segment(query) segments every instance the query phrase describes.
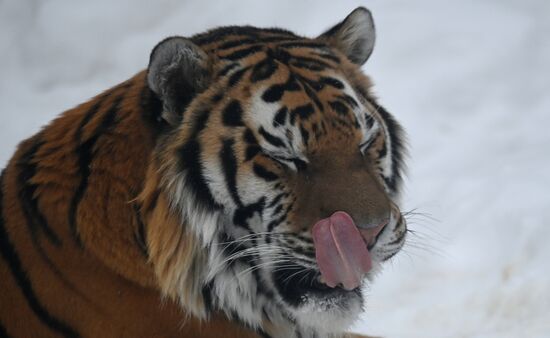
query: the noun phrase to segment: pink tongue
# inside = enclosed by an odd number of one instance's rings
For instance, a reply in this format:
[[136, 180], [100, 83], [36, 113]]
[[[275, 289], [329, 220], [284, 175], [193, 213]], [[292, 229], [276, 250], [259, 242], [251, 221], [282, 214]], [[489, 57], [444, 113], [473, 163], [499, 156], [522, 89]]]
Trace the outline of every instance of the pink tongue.
[[370, 254], [362, 237], [358, 229], [355, 225], [351, 217], [346, 213], [340, 211], [335, 213], [329, 218], [323, 219], [315, 224], [312, 231], [314, 244], [316, 252], [316, 259], [319, 266], [324, 283], [331, 287], [334, 287], [341, 283], [345, 289], [350, 290], [360, 286], [363, 275], [371, 269], [372, 265]]

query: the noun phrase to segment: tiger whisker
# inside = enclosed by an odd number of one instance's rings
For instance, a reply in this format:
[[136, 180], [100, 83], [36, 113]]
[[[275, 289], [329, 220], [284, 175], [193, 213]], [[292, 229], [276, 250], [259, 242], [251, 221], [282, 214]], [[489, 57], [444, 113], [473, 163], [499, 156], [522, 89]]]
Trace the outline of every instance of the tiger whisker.
[[252, 241], [257, 239], [261, 239], [263, 236], [267, 236], [267, 235], [280, 238], [287, 236], [289, 238], [295, 238], [296, 234], [290, 233], [283, 233], [268, 232], [264, 232], [260, 233], [247, 235], [230, 241], [219, 242], [214, 245], [234, 244], [237, 243], [242, 243]]
[[[276, 264], [281, 263], [289, 262], [289, 260], [277, 260], [279, 261], [275, 261], [263, 262], [263, 263], [252, 266], [242, 271], [238, 274], [237, 273], [237, 277], [241, 277], [246, 274], [250, 273], [263, 267]], [[277, 265], [278, 268], [281, 267], [291, 267], [294, 265]], [[276, 271], [279, 269], [275, 269], [274, 271]]]
[[270, 254], [286, 255], [290, 257], [288, 253], [284, 252], [284, 248], [270, 245], [265, 245], [261, 246], [255, 247], [245, 249], [241, 251], [227, 257], [212, 269], [217, 270], [222, 267], [227, 265], [230, 262], [240, 258], [252, 256], [256, 255], [261, 256], [266, 256]]

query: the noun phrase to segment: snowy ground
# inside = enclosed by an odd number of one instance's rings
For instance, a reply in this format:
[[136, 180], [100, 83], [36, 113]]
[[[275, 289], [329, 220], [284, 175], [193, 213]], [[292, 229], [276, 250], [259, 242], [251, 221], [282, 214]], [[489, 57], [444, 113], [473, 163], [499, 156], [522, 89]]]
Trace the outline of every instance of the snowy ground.
[[355, 330], [387, 337], [550, 337], [550, 195], [550, 122], [550, 2], [542, 0], [473, 0], [451, 1], [434, 0], [310, 1], [283, 0], [273, 1], [195, 1], [106, 1], [81, 2], [65, 0], [3, 0], [0, 4], [0, 167], [9, 159], [17, 142], [33, 133], [60, 112], [127, 78], [146, 66], [150, 49], [164, 36], [176, 34], [189, 35], [220, 24], [251, 24], [263, 26], [282, 26], [307, 35], [315, 35], [342, 18], [357, 5], [364, 4], [373, 10], [378, 30], [378, 40], [374, 54], [364, 70], [374, 78], [381, 101], [402, 122], [408, 132], [412, 150], [404, 206], [432, 216], [420, 215], [410, 221], [410, 227], [417, 232], [404, 252], [397, 257], [371, 288], [367, 312]]

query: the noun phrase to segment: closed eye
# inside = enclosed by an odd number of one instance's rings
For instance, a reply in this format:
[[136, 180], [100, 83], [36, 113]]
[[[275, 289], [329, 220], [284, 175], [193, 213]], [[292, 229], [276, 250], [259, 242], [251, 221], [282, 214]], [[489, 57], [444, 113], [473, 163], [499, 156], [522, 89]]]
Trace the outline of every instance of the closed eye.
[[307, 162], [299, 158], [282, 156], [280, 155], [268, 154], [269, 157], [280, 163], [297, 171], [302, 171], [307, 169]]

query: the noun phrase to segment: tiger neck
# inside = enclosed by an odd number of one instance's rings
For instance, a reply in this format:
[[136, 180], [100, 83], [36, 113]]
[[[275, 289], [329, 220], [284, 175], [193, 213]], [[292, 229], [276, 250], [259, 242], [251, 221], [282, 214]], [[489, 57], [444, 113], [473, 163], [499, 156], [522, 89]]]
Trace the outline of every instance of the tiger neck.
[[[242, 274], [249, 270], [249, 266], [229, 266], [219, 269], [220, 261], [224, 257], [218, 250], [224, 247], [218, 238], [213, 236], [214, 242], [207, 245], [199, 238], [183, 218], [180, 206], [169, 197], [174, 193], [163, 189], [163, 179], [159, 176], [162, 172], [153, 162], [147, 173], [146, 184], [138, 199], [142, 207], [141, 211], [147, 226], [146, 236], [149, 259], [153, 266], [158, 283], [163, 294], [183, 306], [184, 310], [200, 320], [207, 320], [213, 313], [220, 313], [236, 325], [247, 327], [262, 337], [285, 338], [294, 338], [325, 337], [326, 335], [308, 328], [301, 328], [282, 307], [276, 300], [274, 295], [266, 291], [264, 286], [258, 285], [258, 280], [250, 274]], [[244, 288], [248, 296], [241, 294]], [[336, 338], [341, 336], [329, 336]]]

